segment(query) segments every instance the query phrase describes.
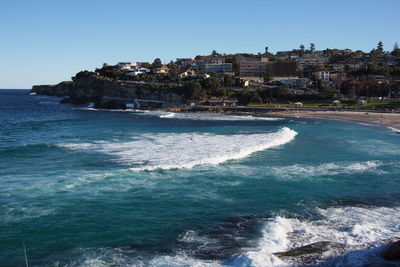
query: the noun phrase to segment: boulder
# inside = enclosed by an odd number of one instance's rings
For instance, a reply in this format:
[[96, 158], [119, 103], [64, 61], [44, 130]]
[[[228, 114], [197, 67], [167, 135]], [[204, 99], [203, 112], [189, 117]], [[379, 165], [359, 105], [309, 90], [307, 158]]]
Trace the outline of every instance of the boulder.
[[400, 241], [398, 241], [391, 244], [383, 251], [383, 255], [382, 255], [384, 259], [394, 261], [394, 260], [399, 261], [400, 261]]
[[296, 248], [290, 250], [285, 252], [281, 252], [275, 253], [274, 254], [279, 257], [294, 257], [312, 254], [321, 254], [326, 251], [328, 251], [334, 249], [342, 249], [346, 246], [344, 244], [326, 241], [319, 241], [321, 242], [316, 242], [311, 244]]

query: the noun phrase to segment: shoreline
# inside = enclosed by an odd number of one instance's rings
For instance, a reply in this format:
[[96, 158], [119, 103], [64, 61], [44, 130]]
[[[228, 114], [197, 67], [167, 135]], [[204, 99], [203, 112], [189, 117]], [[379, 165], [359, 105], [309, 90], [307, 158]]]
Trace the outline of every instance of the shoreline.
[[376, 112], [356, 111], [312, 111], [308, 110], [300, 111], [302, 110], [291, 111], [290, 110], [283, 112], [271, 112], [267, 114], [273, 115], [279, 117], [291, 117], [306, 118], [325, 119], [342, 120], [354, 122], [370, 124], [370, 125], [390, 127], [392, 130], [400, 132], [400, 114], [396, 113], [380, 113]]
[[268, 116], [272, 116], [284, 118], [299, 118], [322, 119], [341, 120], [360, 123], [364, 123], [375, 126], [381, 126], [388, 127], [397, 132], [400, 133], [400, 113], [377, 111], [370, 111], [368, 110], [364, 111], [348, 110], [344, 111], [332, 110], [310, 109], [311, 108], [303, 109], [273, 108], [236, 107], [234, 108], [222, 108], [201, 106], [191, 109], [184, 110], [182, 109], [163, 109], [164, 111], [175, 112], [195, 112], [235, 114], [262, 114]]
[[[313, 109], [307, 108], [308, 109], [269, 108], [247, 107], [229, 107], [199, 106], [192, 108], [163, 108], [158, 110], [161, 110], [171, 112], [185, 112], [214, 113], [237, 114], [262, 114], [268, 116], [272, 116], [284, 118], [299, 118], [322, 119], [341, 120], [353, 122], [364, 123], [371, 125], [387, 127], [400, 134], [400, 113], [377, 111], [362, 111], [348, 110], [344, 111], [330, 110]], [[92, 109], [97, 110], [112, 111], [112, 109]], [[133, 111], [123, 110], [126, 112], [131, 112]], [[147, 110], [141, 110], [144, 112]]]

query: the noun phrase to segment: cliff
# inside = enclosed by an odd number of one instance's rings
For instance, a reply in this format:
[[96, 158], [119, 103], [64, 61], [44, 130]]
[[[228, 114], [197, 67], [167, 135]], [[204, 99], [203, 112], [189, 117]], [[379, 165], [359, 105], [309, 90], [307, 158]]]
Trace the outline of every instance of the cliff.
[[69, 94], [73, 86], [73, 82], [62, 82], [56, 85], [37, 85], [33, 86], [31, 92], [35, 92], [35, 93], [43, 95], [56, 96], [69, 96]]
[[68, 97], [64, 102], [75, 104], [82, 104], [91, 102], [95, 102], [98, 105], [102, 105], [111, 99], [112, 101], [127, 102], [132, 102], [132, 99], [141, 99], [161, 101], [171, 105], [179, 104], [183, 102], [183, 97], [175, 93], [171, 89], [156, 85], [135, 83], [116, 81], [106, 77], [98, 75], [87, 71], [78, 73], [75, 77], [72, 78], [72, 82], [65, 82], [55, 85], [41, 85], [33, 86], [31, 91], [39, 94], [55, 96], [64, 96]]

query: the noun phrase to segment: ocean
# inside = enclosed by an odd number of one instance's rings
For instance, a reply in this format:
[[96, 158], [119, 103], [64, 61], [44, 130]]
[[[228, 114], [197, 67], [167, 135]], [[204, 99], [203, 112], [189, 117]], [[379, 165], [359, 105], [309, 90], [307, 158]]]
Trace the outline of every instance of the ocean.
[[[203, 113], [175, 113], [160, 111], [133, 112], [96, 110], [59, 103], [60, 98], [27, 94], [28, 90], [0, 90], [0, 266], [25, 266], [24, 242], [29, 266], [287, 266], [312, 264], [322, 266], [380, 266], [386, 263], [379, 255], [386, 240], [400, 236], [400, 136], [388, 128], [334, 120], [265, 117], [260, 115], [238, 115]], [[296, 257], [284, 257], [273, 254], [316, 243], [319, 253]]]

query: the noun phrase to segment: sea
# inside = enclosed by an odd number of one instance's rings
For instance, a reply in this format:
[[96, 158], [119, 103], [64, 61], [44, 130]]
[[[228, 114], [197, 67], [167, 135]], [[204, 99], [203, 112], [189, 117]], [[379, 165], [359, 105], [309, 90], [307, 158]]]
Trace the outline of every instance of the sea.
[[243, 267], [294, 266], [387, 266], [400, 266], [398, 262], [386, 261], [380, 256], [387, 242], [400, 236], [400, 135], [392, 128], [335, 120], [270, 117], [264, 114], [175, 113], [155, 110], [145, 111], [99, 110], [59, 103], [61, 98], [28, 94], [29, 90], [0, 90], [0, 266], [94, 266], [239, 266]]

